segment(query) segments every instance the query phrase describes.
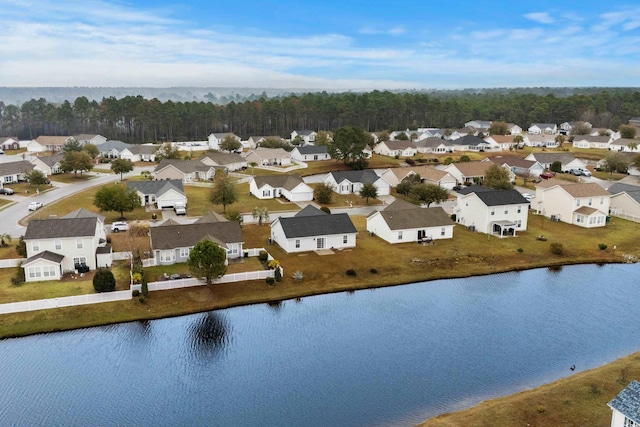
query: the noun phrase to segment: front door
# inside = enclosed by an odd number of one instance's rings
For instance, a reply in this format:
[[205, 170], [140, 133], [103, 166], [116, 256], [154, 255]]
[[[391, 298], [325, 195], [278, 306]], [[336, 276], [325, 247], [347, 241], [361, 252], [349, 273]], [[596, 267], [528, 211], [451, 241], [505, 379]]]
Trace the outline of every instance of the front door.
[[325, 238], [317, 238], [317, 249], [324, 249], [325, 247]]

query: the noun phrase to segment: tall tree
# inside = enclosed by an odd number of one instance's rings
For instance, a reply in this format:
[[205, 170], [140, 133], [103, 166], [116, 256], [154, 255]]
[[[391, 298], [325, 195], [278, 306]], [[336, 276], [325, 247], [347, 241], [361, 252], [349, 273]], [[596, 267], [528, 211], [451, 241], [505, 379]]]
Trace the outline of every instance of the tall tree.
[[30, 172], [24, 175], [27, 180], [30, 186], [34, 184], [39, 191], [40, 186], [45, 184], [49, 181], [46, 176], [41, 170], [35, 168]]
[[493, 121], [489, 127], [488, 129], [489, 135], [507, 135], [508, 133], [508, 126], [506, 122], [502, 121]]
[[237, 192], [235, 184], [227, 174], [222, 173], [218, 173], [214, 180], [209, 199], [214, 205], [223, 204], [223, 212], [226, 212], [226, 206], [236, 202], [238, 198]]
[[629, 125], [622, 125], [619, 127], [619, 131], [622, 138], [626, 138], [631, 139], [635, 138], [637, 130], [636, 127]]
[[100, 152], [97, 146], [93, 144], [89, 143], [87, 144], [86, 144], [82, 147], [82, 151], [85, 152], [94, 160], [99, 156]]
[[222, 140], [220, 144], [220, 149], [224, 151], [231, 152], [239, 150], [242, 146], [242, 145], [233, 135], [229, 134], [228, 133]]
[[427, 183], [420, 183], [412, 186], [408, 196], [416, 203], [421, 204], [425, 204], [429, 206], [433, 203], [440, 203], [448, 199], [449, 194], [447, 190], [435, 184]]
[[64, 153], [73, 152], [78, 152], [82, 151], [82, 146], [79, 141], [78, 141], [73, 138], [70, 139], [70, 140], [66, 142], [63, 146], [63, 151]]
[[181, 159], [182, 155], [180, 151], [178, 146], [168, 142], [162, 145], [157, 151], [156, 156], [159, 159]]
[[123, 178], [123, 173], [128, 173], [134, 169], [134, 164], [128, 159], [123, 159], [119, 158], [111, 161], [111, 170], [115, 173], [120, 174], [120, 180], [124, 179]]
[[137, 192], [132, 189], [126, 189], [123, 185], [118, 184], [114, 185], [108, 185], [98, 190], [94, 197], [94, 205], [104, 212], [114, 211], [120, 213], [120, 218], [124, 220], [124, 212], [131, 212], [142, 204], [141, 200]]
[[614, 172], [623, 173], [627, 173], [629, 165], [629, 161], [627, 159], [622, 153], [618, 152], [613, 152], [606, 155], [604, 159], [603, 166], [604, 170], [610, 173], [610, 178]]
[[269, 213], [267, 208], [265, 207], [259, 207], [257, 206], [253, 208], [252, 212], [252, 216], [253, 218], [258, 220], [258, 225], [260, 226], [262, 225], [264, 221], [268, 221], [269, 219]]
[[371, 138], [362, 129], [352, 126], [342, 126], [335, 134], [329, 146], [329, 151], [334, 158], [341, 160], [347, 165], [352, 166], [357, 165], [367, 158], [363, 151]]
[[79, 151], [69, 151], [65, 153], [61, 162], [61, 168], [63, 172], [69, 172], [73, 171], [76, 176], [78, 172], [88, 171], [92, 170], [94, 165], [90, 155], [85, 152]]
[[213, 280], [224, 275], [227, 269], [226, 260], [226, 251], [211, 240], [206, 239], [200, 241], [191, 249], [187, 263], [191, 272], [198, 277], [203, 277], [208, 286], [212, 285]]
[[484, 181], [484, 185], [490, 188], [499, 189], [513, 189], [513, 184], [511, 183], [509, 171], [504, 167], [497, 164], [492, 164], [485, 172]]
[[368, 206], [369, 198], [373, 198], [373, 199], [377, 198], [378, 194], [378, 190], [376, 186], [372, 183], [365, 183], [362, 187], [362, 188], [360, 192], [360, 196], [365, 198], [367, 204]]

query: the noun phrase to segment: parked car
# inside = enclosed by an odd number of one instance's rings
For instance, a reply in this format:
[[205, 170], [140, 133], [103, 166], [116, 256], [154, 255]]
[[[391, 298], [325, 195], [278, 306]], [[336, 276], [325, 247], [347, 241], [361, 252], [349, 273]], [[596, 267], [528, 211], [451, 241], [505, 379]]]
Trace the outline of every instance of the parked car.
[[174, 210], [177, 216], [178, 215], [186, 215], [186, 209], [184, 204], [180, 202], [176, 202], [175, 207], [174, 205]]
[[527, 201], [531, 202], [531, 201], [534, 197], [535, 196], [529, 193], [522, 193], [522, 195]]
[[111, 231], [117, 233], [120, 231], [125, 231], [129, 230], [129, 225], [128, 223], [123, 221], [118, 221], [120, 222], [115, 222], [111, 224]]
[[591, 177], [592, 175], [590, 171], [585, 169], [580, 169], [582, 173], [582, 175], [587, 177]]
[[0, 194], [7, 195], [12, 195], [14, 194], [14, 190], [10, 188], [0, 188]]
[[570, 168], [569, 173], [576, 176], [580, 176], [583, 175], [582, 170], [580, 169], [571, 169]]
[[38, 201], [34, 201], [29, 204], [28, 208], [30, 211], [34, 211], [42, 207], [43, 205], [42, 203]]
[[549, 179], [554, 178], [554, 174], [550, 172], [545, 172], [541, 174], [540, 173], [540, 178], [543, 179]]

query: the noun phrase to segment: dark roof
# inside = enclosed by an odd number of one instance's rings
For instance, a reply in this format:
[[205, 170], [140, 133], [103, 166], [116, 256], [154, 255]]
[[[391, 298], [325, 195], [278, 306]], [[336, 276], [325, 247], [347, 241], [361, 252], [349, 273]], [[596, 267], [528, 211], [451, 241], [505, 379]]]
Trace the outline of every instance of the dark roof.
[[120, 152], [124, 149], [132, 146], [132, 144], [130, 144], [123, 142], [119, 140], [109, 140], [105, 142], [96, 146], [102, 152], [106, 152], [114, 150], [114, 149]]
[[516, 156], [496, 156], [488, 158], [491, 162], [501, 165], [505, 164], [511, 167], [516, 167], [524, 169], [529, 169], [538, 162], [536, 161], [526, 160], [523, 158]]
[[313, 155], [314, 154], [326, 154], [328, 153], [327, 148], [326, 146], [304, 145], [306, 146], [297, 147], [298, 152], [301, 154]]
[[634, 380], [615, 397], [608, 403], [608, 406], [618, 411], [628, 418], [632, 420], [636, 423], [640, 422], [640, 383]]
[[375, 171], [368, 169], [362, 170], [335, 171], [330, 173], [338, 184], [346, 180], [351, 182], [368, 183], [372, 183], [376, 182], [379, 178]]
[[441, 145], [449, 146], [453, 145], [451, 141], [440, 139], [442, 138], [432, 137], [428, 137], [428, 138], [420, 140], [413, 141], [415, 146], [420, 147], [437, 147]]
[[380, 213], [391, 230], [411, 229], [415, 228], [453, 225], [454, 223], [443, 209], [439, 207], [423, 208], [398, 199], [383, 209]]
[[255, 182], [258, 189], [264, 187], [262, 186], [268, 185], [274, 188], [283, 188], [287, 190], [292, 190], [299, 185], [303, 183], [303, 179], [298, 175], [270, 175], [266, 176], [256, 176], [253, 178]]
[[220, 214], [216, 213], [217, 212], [210, 211], [209, 213], [201, 217], [194, 222], [197, 223], [204, 223], [221, 222], [228, 221], [225, 217]]
[[101, 222], [104, 222], [105, 218], [105, 217], [97, 213], [88, 210], [84, 208], [80, 208], [67, 214], [62, 217], [63, 218], [89, 218], [94, 217], [98, 218]]
[[633, 185], [621, 183], [615, 183], [609, 187], [607, 191], [612, 194], [626, 193], [637, 202], [640, 203], [640, 186]]
[[229, 221], [225, 222], [218, 222], [198, 223], [182, 225], [167, 225], [150, 228], [151, 243], [152, 249], [169, 249], [185, 247], [191, 247], [205, 238], [211, 240], [215, 241], [223, 246], [229, 243], [241, 243], [243, 239], [240, 224], [236, 221]]
[[43, 251], [25, 260], [23, 264], [24, 265], [28, 264], [32, 262], [40, 259], [44, 259], [56, 263], [60, 263], [64, 259], [64, 255], [63, 255], [48, 251]]
[[14, 175], [24, 173], [28, 173], [34, 169], [34, 165], [27, 161], [21, 161], [2, 163], [0, 163], [0, 176]]
[[215, 166], [207, 165], [199, 160], [192, 160], [170, 159], [162, 159], [159, 164], [155, 167], [154, 172], [157, 172], [169, 166], [172, 166], [184, 173], [202, 172], [210, 170], [212, 168], [216, 168]]
[[522, 194], [516, 190], [504, 190], [494, 189], [483, 186], [469, 186], [458, 191], [458, 193], [465, 195], [472, 193], [475, 193], [477, 197], [481, 199], [486, 206], [495, 206], [530, 203], [522, 196]]
[[571, 162], [577, 158], [574, 155], [569, 153], [533, 153], [534, 158], [539, 162], [543, 164], [550, 164], [556, 161], [560, 161], [563, 164], [567, 164]]
[[287, 238], [291, 238], [332, 235], [339, 234], [358, 233], [348, 214], [344, 213], [338, 214], [327, 214], [312, 206], [308, 205], [295, 216], [287, 218], [282, 217], [278, 218], [284, 233]]
[[452, 141], [454, 145], [472, 146], [485, 145], [489, 145], [487, 142], [480, 138], [476, 136], [472, 135], [466, 135], [462, 137]]
[[136, 145], [130, 145], [129, 147], [125, 147], [133, 154], [154, 154], [159, 147], [160, 146], [154, 145], [144, 145], [134, 144]]
[[109, 245], [105, 245], [107, 246], [101, 246], [96, 248], [96, 254], [107, 254], [112, 252], [112, 247]]
[[294, 130], [297, 134], [303, 136], [307, 136], [315, 132], [312, 130]]
[[184, 195], [184, 190], [182, 180], [163, 180], [141, 181], [127, 181], [127, 187], [134, 189], [143, 194], [154, 194], [157, 196], [163, 194], [171, 189], [173, 189]]
[[59, 238], [72, 237], [78, 237], [95, 236], [98, 218], [96, 217], [83, 217], [79, 218], [38, 219], [30, 220], [24, 238], [26, 240]]
[[63, 154], [56, 154], [54, 155], [38, 157], [37, 159], [44, 163], [46, 165], [50, 167], [54, 166], [57, 163], [61, 162], [63, 159]]

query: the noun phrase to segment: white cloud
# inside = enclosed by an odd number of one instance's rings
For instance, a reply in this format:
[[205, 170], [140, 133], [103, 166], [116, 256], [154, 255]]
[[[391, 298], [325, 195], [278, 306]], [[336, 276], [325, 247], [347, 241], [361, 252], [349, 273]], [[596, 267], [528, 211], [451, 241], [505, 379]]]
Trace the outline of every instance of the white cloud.
[[360, 29], [359, 32], [360, 34], [371, 35], [379, 35], [379, 34], [396, 36], [404, 34], [408, 31], [404, 26], [397, 26], [389, 28], [375, 28], [368, 26]]
[[534, 13], [530, 13], [523, 15], [526, 18], [535, 22], [542, 24], [551, 24], [555, 22], [554, 18], [550, 16], [548, 12], [536, 12]]

